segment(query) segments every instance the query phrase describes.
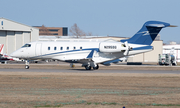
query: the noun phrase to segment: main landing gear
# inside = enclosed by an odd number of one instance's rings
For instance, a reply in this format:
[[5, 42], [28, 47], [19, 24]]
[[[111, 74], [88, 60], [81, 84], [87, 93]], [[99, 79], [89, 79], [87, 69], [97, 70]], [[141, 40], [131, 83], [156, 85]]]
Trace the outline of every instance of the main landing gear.
[[[86, 65], [85, 68], [87, 70], [91, 70], [91, 66], [90, 65]], [[97, 65], [94, 65], [93, 68], [95, 70], [99, 69], [98, 63]]]
[[94, 69], [95, 70], [99, 69], [99, 65], [98, 64], [92, 68]]

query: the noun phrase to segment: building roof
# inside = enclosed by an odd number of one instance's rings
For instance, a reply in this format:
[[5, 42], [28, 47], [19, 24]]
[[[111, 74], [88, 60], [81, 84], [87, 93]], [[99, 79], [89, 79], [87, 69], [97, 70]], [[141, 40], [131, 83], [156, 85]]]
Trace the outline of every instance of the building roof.
[[0, 18], [0, 30], [8, 30], [12, 31], [10, 30], [17, 31], [32, 31], [32, 29], [34, 29], [38, 30], [40, 29], [30, 26], [20, 23], [7, 19], [3, 18]]

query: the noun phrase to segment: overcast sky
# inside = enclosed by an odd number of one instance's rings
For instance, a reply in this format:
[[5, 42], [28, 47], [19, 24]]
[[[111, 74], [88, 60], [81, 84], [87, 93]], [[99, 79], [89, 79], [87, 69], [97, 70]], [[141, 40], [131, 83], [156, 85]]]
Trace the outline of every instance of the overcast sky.
[[[169, 23], [173, 25], [180, 26], [180, 0], [0, 0], [0, 17], [2, 17], [21, 23], [31, 26], [39, 26], [44, 25], [48, 27], [68, 27], [69, 29], [75, 23], [85, 32], [92, 32], [93, 35], [103, 36], [107, 36], [107, 35], [111, 36], [130, 37], [134, 35], [142, 26], [146, 21], [153, 20], [161, 21]], [[164, 29], [160, 32], [161, 38], [166, 44], [169, 41], [175, 41], [180, 43], [180, 27], [172, 28], [169, 27]]]

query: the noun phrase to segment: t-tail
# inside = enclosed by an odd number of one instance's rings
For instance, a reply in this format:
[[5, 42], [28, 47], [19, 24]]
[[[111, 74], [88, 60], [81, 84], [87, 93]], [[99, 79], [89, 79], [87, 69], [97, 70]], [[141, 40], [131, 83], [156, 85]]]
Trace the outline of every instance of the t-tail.
[[128, 43], [137, 44], [151, 45], [151, 44], [154, 40], [161, 30], [162, 28], [169, 27], [174, 27], [176, 26], [172, 26], [168, 23], [157, 21], [150, 21], [146, 22], [143, 26], [134, 36], [129, 39], [121, 40], [121, 42], [123, 42], [127, 41]]

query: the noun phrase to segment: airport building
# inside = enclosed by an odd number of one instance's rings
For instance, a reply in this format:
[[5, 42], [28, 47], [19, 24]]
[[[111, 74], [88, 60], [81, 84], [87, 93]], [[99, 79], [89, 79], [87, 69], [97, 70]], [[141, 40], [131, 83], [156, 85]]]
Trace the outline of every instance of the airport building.
[[68, 36], [68, 28], [66, 27], [45, 27], [44, 25], [42, 26], [33, 26], [39, 29], [39, 36]]
[[16, 22], [3, 18], [0, 18], [0, 44], [4, 44], [4, 52], [2, 53], [8, 54], [8, 55], [12, 53], [14, 51], [18, 49], [24, 45], [26, 43], [33, 41], [37, 41], [39, 38], [39, 29], [34, 27], [29, 26]]
[[176, 61], [179, 62], [180, 62], [180, 45], [179, 45], [175, 43], [176, 44], [164, 45], [163, 46], [163, 54], [172, 54], [176, 57]]

